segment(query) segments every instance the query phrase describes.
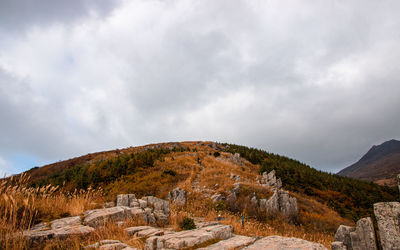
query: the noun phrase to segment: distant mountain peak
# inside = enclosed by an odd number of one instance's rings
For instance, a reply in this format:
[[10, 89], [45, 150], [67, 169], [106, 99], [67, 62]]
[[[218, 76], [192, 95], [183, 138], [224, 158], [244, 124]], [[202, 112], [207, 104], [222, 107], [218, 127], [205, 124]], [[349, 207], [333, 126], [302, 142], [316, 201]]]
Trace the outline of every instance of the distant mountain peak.
[[359, 161], [352, 165], [342, 170], [337, 174], [341, 175], [361, 179], [363, 180], [374, 181], [378, 183], [386, 183], [391, 185], [395, 184], [395, 177], [400, 171], [400, 141], [392, 139], [379, 145], [373, 145], [370, 149]]

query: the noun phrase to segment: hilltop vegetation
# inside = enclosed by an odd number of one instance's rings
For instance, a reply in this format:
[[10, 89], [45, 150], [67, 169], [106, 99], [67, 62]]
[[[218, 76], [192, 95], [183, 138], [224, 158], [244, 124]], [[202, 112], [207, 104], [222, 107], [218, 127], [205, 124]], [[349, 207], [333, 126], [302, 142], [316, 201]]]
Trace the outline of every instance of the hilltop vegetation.
[[378, 185], [371, 182], [367, 182], [319, 171], [295, 160], [282, 156], [257, 149], [243, 146], [229, 144], [225, 144], [229, 153], [238, 153], [252, 163], [259, 165], [259, 172], [270, 171], [275, 169], [277, 176], [281, 178], [285, 189], [312, 197], [332, 208], [344, 217], [354, 220], [354, 221], [364, 217], [373, 215], [372, 208], [373, 203], [385, 201], [394, 201], [398, 199], [398, 192], [396, 188]]

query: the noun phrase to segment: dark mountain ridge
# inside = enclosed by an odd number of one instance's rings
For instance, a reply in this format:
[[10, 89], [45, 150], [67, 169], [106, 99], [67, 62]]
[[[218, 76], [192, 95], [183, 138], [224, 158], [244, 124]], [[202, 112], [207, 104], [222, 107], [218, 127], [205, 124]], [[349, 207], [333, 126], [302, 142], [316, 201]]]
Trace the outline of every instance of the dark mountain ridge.
[[396, 181], [395, 179], [398, 173], [400, 173], [400, 141], [392, 139], [383, 143], [379, 145], [374, 145], [359, 161], [344, 169], [338, 172], [339, 175], [355, 178], [368, 181], [373, 181], [377, 183], [382, 184], [395, 185]]

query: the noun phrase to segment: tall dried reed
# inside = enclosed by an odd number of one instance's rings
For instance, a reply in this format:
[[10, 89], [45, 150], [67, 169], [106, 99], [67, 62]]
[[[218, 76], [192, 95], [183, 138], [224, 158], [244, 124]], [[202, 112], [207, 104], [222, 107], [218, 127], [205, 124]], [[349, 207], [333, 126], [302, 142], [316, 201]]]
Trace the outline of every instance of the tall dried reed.
[[35, 188], [28, 187], [29, 179], [29, 175], [23, 174], [17, 177], [12, 177], [0, 180], [0, 247], [7, 249], [23, 249], [27, 247], [22, 232], [38, 222], [44, 221], [48, 221], [62, 217], [82, 214], [85, 210], [93, 208], [96, 206], [94, 202], [102, 197], [102, 190], [97, 190], [89, 189], [86, 191], [75, 191], [71, 193], [65, 193], [58, 187], [50, 185]]

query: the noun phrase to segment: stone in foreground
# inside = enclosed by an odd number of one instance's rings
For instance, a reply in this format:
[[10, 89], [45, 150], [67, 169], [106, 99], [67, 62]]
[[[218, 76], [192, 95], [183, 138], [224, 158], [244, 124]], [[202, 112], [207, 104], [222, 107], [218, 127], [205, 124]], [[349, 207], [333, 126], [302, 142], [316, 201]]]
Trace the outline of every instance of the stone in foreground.
[[87, 246], [86, 245], [85, 249], [93, 249], [112, 250], [137, 250], [137, 248], [133, 248], [130, 246], [117, 240], [103, 240]]
[[374, 213], [376, 217], [383, 250], [390, 249], [400, 249], [400, 202], [381, 202], [374, 204]]
[[146, 240], [146, 250], [169, 249], [180, 249], [184, 248], [191, 247], [201, 244], [209, 240], [220, 239], [227, 239], [231, 237], [233, 231], [233, 227], [229, 225], [213, 225], [215, 226], [210, 226], [199, 229], [178, 232], [165, 235], [161, 236], [155, 236], [151, 237]]
[[238, 235], [234, 235], [234, 236], [228, 239], [220, 241], [219, 242], [204, 248], [199, 248], [199, 250], [214, 250], [231, 249], [235, 249], [244, 247], [249, 245], [255, 242], [257, 238]]
[[346, 246], [342, 243], [344, 242], [334, 241], [336, 242], [332, 242], [331, 245], [332, 250], [347, 250]]
[[292, 238], [279, 236], [269, 236], [256, 241], [255, 243], [243, 249], [252, 250], [258, 250], [262, 249], [275, 250], [327, 250], [326, 247], [318, 243], [311, 242], [304, 240], [296, 238]]

